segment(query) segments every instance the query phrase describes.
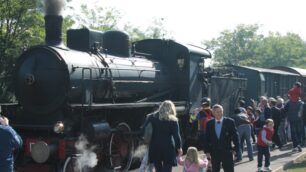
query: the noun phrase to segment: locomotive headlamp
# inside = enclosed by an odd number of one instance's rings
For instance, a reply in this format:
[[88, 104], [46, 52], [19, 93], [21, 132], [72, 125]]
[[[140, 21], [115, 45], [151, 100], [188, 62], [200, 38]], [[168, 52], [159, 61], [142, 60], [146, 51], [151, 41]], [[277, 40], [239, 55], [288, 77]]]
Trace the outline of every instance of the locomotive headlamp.
[[39, 141], [31, 145], [31, 156], [35, 162], [39, 163], [43, 163], [47, 161], [50, 155], [50, 150], [48, 144], [43, 141]]
[[60, 134], [58, 133], [63, 133], [64, 131], [64, 127], [65, 129], [64, 123], [62, 121], [58, 121], [54, 126], [53, 130], [54, 130], [55, 133]]

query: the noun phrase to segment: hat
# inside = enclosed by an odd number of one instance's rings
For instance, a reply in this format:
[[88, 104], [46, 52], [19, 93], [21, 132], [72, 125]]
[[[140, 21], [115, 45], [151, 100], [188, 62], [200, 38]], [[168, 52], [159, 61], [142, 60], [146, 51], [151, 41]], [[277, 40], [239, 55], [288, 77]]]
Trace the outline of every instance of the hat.
[[206, 104], [210, 105], [211, 101], [212, 100], [208, 97], [203, 97], [201, 101], [202, 105]]
[[242, 113], [246, 113], [246, 109], [242, 107], [239, 107], [240, 112]]

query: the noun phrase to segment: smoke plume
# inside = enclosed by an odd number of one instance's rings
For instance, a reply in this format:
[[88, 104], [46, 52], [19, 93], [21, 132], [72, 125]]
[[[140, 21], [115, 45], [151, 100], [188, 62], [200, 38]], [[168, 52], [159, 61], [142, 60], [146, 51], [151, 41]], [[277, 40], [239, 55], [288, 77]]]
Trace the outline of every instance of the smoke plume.
[[146, 145], [141, 145], [137, 147], [133, 154], [133, 157], [136, 158], [142, 159], [145, 155], [148, 150], [148, 146]]
[[65, 0], [44, 0], [45, 10], [46, 15], [61, 15], [63, 9], [66, 3]]
[[95, 148], [95, 146], [90, 146], [88, 141], [84, 135], [80, 135], [77, 142], [75, 143], [75, 147], [80, 156], [78, 158], [82, 169], [86, 169], [87, 167], [92, 168], [96, 166], [98, 162], [97, 156], [95, 152], [93, 151]]

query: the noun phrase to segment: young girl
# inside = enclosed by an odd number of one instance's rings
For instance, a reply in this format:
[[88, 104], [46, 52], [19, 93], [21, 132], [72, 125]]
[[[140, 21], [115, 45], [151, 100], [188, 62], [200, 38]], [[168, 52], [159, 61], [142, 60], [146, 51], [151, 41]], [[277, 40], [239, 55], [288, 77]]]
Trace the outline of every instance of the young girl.
[[178, 164], [183, 166], [183, 172], [205, 172], [205, 170], [208, 164], [208, 161], [206, 157], [202, 159], [199, 158], [198, 152], [197, 148], [193, 147], [189, 147], [187, 151], [186, 157], [187, 158], [183, 159], [180, 154], [178, 158]]

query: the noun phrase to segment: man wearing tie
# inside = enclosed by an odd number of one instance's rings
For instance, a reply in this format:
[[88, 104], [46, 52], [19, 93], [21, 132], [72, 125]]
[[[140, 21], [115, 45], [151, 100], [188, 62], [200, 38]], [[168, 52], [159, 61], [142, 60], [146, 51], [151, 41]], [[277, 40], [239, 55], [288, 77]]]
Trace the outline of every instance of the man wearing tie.
[[[236, 153], [239, 151], [239, 139], [237, 130], [235, 124], [234, 120], [223, 116], [223, 108], [220, 104], [215, 104], [212, 109], [215, 119], [211, 120], [207, 123], [206, 135], [205, 144], [205, 153], [211, 156], [212, 166], [212, 172], [220, 172], [221, 162], [224, 172], [234, 172], [234, 164], [232, 151], [234, 150]], [[234, 144], [234, 149], [232, 147], [232, 141]]]

